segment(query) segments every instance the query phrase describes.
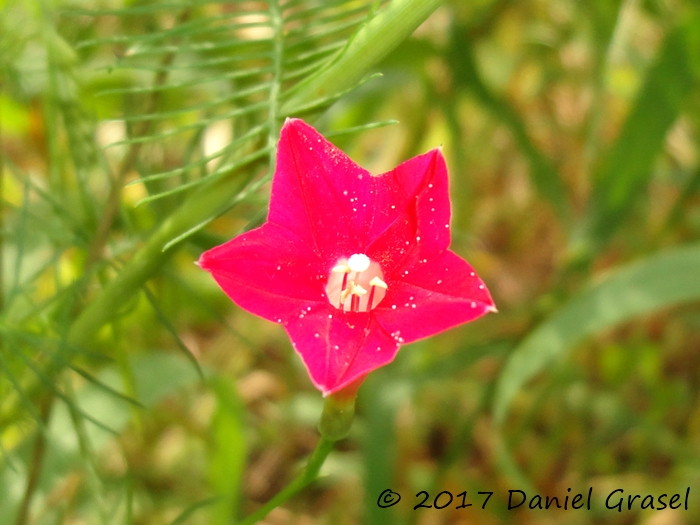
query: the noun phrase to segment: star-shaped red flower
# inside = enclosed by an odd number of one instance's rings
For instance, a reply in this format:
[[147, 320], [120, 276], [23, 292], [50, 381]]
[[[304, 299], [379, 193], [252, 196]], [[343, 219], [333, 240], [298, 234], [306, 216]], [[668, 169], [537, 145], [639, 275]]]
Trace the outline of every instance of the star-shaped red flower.
[[315, 386], [326, 396], [362, 379], [367, 373], [392, 361], [402, 343], [411, 343], [496, 310], [487, 288], [468, 263], [450, 251], [450, 208], [446, 164], [439, 148], [406, 161], [388, 173], [373, 177], [303, 121], [291, 118], [281, 130], [267, 223], [203, 254], [199, 261], [238, 306], [283, 326], [304, 363]]

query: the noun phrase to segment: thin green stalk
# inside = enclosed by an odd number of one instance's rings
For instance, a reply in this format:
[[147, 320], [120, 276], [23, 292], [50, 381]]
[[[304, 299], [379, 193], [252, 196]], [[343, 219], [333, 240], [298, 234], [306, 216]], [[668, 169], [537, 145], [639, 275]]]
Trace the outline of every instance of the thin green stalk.
[[[101, 259], [104, 248], [107, 243], [114, 220], [119, 210], [121, 193], [127, 176], [133, 169], [137, 162], [143, 145], [143, 142], [133, 142], [130, 147], [120, 166], [116, 177], [110, 177], [110, 190], [100, 223], [99, 223], [83, 269], [84, 273], [89, 273], [94, 264]], [[159, 105], [163, 94], [160, 90], [156, 89], [152, 92], [145, 114], [155, 113]], [[152, 130], [154, 121], [150, 120], [145, 122], [137, 123], [134, 130], [134, 137], [142, 137], [148, 135]], [[166, 84], [168, 74], [168, 69], [163, 69], [157, 73], [154, 84], [157, 88]], [[176, 54], [172, 52], [165, 55], [161, 61], [161, 66], [165, 68], [173, 63]], [[187, 21], [191, 14], [191, 9], [186, 9], [179, 17], [178, 24]]]
[[[75, 409], [75, 405], [66, 403], [67, 408], [77, 437], [80, 454], [84, 463], [86, 485], [91, 497], [96, 502], [101, 521], [106, 524], [109, 523], [109, 514], [104, 499], [103, 492], [103, 485], [96, 468], [96, 455], [88, 435], [83, 415]], [[65, 378], [64, 385], [66, 395], [75, 400], [75, 396], [70, 378]]]
[[[39, 427], [32, 451], [31, 461], [27, 478], [26, 486], [16, 519], [15, 525], [25, 525], [29, 523], [30, 515], [30, 507], [33, 497], [38, 486], [43, 466], [47, 443], [46, 433]], [[53, 395], [49, 394], [42, 400], [40, 408], [40, 425], [45, 426], [48, 422], [52, 410], [54, 399]]]
[[318, 427], [321, 437], [310, 457], [304, 471], [286, 487], [258, 510], [243, 520], [239, 525], [247, 525], [255, 523], [262, 519], [274, 509], [283, 504], [316, 478], [321, 467], [336, 442], [346, 437], [351, 429], [355, 411], [355, 402], [357, 391], [364, 379], [360, 379], [326, 398]]
[[270, 24], [274, 32], [273, 75], [269, 95], [268, 134], [268, 146], [270, 150], [269, 164], [272, 169], [275, 165], [276, 155], [276, 144], [278, 139], [277, 112], [281, 88], [282, 72], [282, 62], [284, 51], [284, 22], [278, 0], [270, 0], [268, 4], [270, 12]]
[[[5, 295], [4, 282], [4, 247], [5, 243], [4, 228], [4, 217], [5, 213], [4, 196], [4, 147], [2, 123], [2, 108], [0, 105], [0, 311], [4, 311], [4, 299]], [[0, 94], [2, 94], [2, 84], [0, 81]], [[2, 340], [0, 340], [0, 352], [2, 349]]]
[[287, 501], [310, 483], [317, 477], [318, 473], [326, 458], [333, 448], [336, 441], [328, 439], [322, 436], [308, 460], [305, 470], [279, 493], [256, 511], [241, 521], [240, 520], [239, 525], [251, 525], [263, 519], [273, 510]]

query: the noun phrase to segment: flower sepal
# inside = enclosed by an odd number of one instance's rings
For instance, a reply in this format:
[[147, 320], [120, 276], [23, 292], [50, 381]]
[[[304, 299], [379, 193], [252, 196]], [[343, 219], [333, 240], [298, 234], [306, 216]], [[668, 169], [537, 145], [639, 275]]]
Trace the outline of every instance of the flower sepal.
[[340, 390], [326, 397], [323, 410], [319, 424], [318, 429], [323, 438], [333, 441], [338, 441], [348, 436], [354, 417], [357, 392], [365, 378], [364, 376]]

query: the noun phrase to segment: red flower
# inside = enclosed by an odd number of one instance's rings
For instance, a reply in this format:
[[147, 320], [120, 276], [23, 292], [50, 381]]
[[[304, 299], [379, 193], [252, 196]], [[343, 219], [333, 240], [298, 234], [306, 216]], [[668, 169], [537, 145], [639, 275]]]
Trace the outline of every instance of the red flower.
[[375, 177], [364, 170], [302, 120], [288, 119], [281, 131], [267, 223], [203, 254], [199, 261], [237, 305], [261, 317], [282, 324], [303, 361], [315, 386], [326, 396], [360, 380], [371, 371], [392, 361], [402, 343], [410, 343], [479, 317], [496, 309], [487, 288], [466, 261], [447, 249], [450, 242], [450, 208], [447, 169], [439, 148], [411, 159], [387, 173]]

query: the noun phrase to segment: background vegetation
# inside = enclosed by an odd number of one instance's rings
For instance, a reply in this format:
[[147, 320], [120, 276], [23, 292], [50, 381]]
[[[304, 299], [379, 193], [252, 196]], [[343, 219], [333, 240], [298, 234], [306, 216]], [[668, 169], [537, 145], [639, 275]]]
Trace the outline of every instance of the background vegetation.
[[[596, 523], [668, 525], [700, 523], [700, 26], [700, 8], [693, 0], [451, 0], [300, 0], [238, 1], [0, 0], [0, 129], [2, 192], [0, 402], [0, 521], [4, 524], [225, 524], [250, 513], [290, 481], [315, 445], [322, 402], [281, 329], [235, 308], [209, 277], [192, 264], [202, 251], [264, 221], [276, 135], [285, 116], [303, 116], [370, 171], [383, 172], [411, 156], [443, 143], [451, 172], [454, 250], [472, 262], [493, 293], [500, 313], [403, 349], [392, 365], [372, 374], [361, 389], [353, 432], [330, 456], [316, 485], [267, 517], [269, 524], [306, 523]], [[605, 511], [603, 497], [616, 487], [635, 494], [682, 493], [691, 486], [690, 511]], [[506, 511], [508, 489], [561, 497], [593, 487], [592, 511]], [[412, 510], [420, 491], [495, 492], [486, 508]], [[376, 498], [387, 487], [404, 495], [396, 507], [379, 509]]]

